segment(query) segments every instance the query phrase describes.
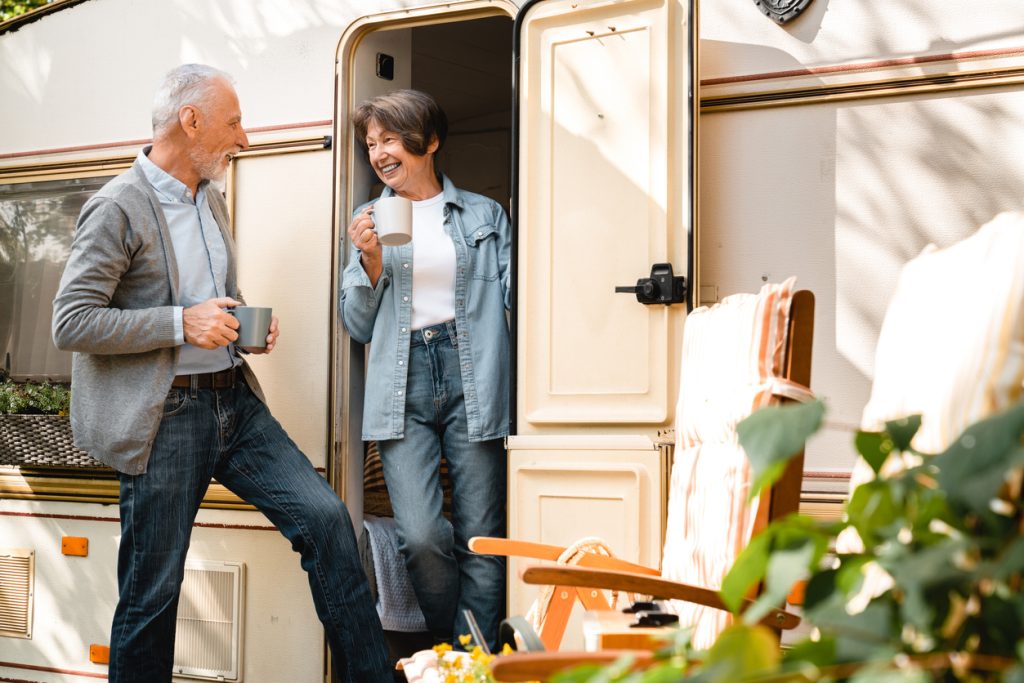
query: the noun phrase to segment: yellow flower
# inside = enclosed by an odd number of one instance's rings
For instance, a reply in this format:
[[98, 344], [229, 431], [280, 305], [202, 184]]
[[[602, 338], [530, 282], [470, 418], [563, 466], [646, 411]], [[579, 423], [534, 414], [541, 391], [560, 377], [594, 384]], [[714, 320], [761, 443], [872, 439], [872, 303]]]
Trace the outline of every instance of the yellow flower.
[[451, 644], [447, 643], [439, 643], [432, 648], [439, 656], [443, 656], [447, 652], [452, 650]]
[[472, 641], [472, 636], [467, 634], [459, 636], [459, 641], [462, 646], [465, 647]]

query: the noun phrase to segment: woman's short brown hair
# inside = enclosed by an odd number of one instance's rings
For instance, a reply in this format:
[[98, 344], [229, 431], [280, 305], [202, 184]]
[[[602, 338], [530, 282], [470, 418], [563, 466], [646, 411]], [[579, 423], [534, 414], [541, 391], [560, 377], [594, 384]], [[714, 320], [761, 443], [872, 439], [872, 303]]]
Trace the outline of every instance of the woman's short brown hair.
[[371, 122], [377, 122], [383, 129], [398, 134], [405, 149], [418, 156], [426, 155], [428, 146], [436, 136], [438, 143], [438, 151], [443, 145], [447, 134], [448, 124], [445, 113], [431, 96], [423, 92], [410, 89], [405, 89], [372, 98], [363, 102], [356, 108], [353, 118], [356, 139], [365, 149], [367, 131]]

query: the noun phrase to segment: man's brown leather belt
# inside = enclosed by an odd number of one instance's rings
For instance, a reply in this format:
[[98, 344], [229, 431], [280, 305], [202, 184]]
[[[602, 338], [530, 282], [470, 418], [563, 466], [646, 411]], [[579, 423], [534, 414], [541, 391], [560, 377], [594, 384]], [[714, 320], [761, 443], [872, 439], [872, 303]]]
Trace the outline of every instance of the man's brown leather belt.
[[179, 375], [174, 377], [171, 386], [177, 388], [190, 388], [192, 385], [192, 378], [195, 377], [197, 388], [202, 389], [226, 389], [232, 387], [241, 374], [236, 368], [230, 368], [225, 370], [213, 373], [205, 373], [193, 375]]

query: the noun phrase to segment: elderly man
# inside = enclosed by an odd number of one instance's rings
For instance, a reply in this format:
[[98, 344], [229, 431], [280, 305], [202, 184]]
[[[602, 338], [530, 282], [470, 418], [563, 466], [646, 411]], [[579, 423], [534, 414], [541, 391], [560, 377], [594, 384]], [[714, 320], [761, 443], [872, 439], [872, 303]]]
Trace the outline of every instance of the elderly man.
[[[58, 348], [74, 351], [71, 419], [76, 445], [119, 472], [122, 537], [118, 563], [119, 601], [113, 617], [109, 679], [115, 683], [151, 683], [171, 680], [177, 607], [191, 528], [212, 476], [267, 515], [299, 553], [342, 680], [377, 682], [390, 680], [383, 635], [359, 559], [348, 510], [268, 411], [257, 382], [236, 348], [238, 321], [223, 309], [241, 305], [225, 201], [211, 182], [222, 179], [232, 156], [248, 146], [237, 97], [227, 74], [203, 65], [184, 65], [169, 72], [156, 96], [153, 111], [154, 144], [142, 150], [132, 168], [111, 181], [84, 205], [54, 307], [53, 336]], [[265, 347], [251, 352], [271, 352], [278, 337], [277, 319], [272, 320]]]

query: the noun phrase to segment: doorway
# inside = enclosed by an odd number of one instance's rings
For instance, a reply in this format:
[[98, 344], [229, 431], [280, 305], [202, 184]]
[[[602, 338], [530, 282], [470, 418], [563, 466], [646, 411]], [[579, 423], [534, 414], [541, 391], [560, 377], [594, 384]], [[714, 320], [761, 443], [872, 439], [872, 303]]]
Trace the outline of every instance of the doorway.
[[[385, 26], [366, 34], [355, 50], [350, 88], [353, 95], [350, 110], [369, 97], [404, 88], [411, 88], [432, 94], [446, 114], [450, 123], [447, 141], [437, 157], [438, 168], [460, 188], [491, 197], [508, 209], [511, 184], [512, 40], [513, 22], [511, 16], [491, 16], [464, 20], [439, 22], [405, 28]], [[383, 188], [365, 159], [362, 149], [355, 143], [352, 150], [350, 209], [379, 195]]]
[[[339, 48], [336, 126], [336, 174], [335, 229], [338, 243], [337, 272], [341, 273], [348, 253], [346, 230], [353, 208], [379, 196], [384, 187], [368, 163], [363, 148], [352, 138], [350, 112], [367, 98], [408, 87], [430, 93], [446, 113], [450, 125], [444, 148], [437, 154], [437, 166], [457, 187], [492, 198], [509, 211], [512, 182], [512, 55], [514, 6], [509, 3], [468, 2], [364, 18], [350, 29]], [[332, 484], [348, 505], [359, 534], [365, 515], [388, 516], [390, 505], [374, 445], [361, 441], [362, 403], [365, 376], [364, 347], [348, 338], [338, 321], [336, 335]], [[430, 644], [412, 633], [387, 633], [393, 657]]]

